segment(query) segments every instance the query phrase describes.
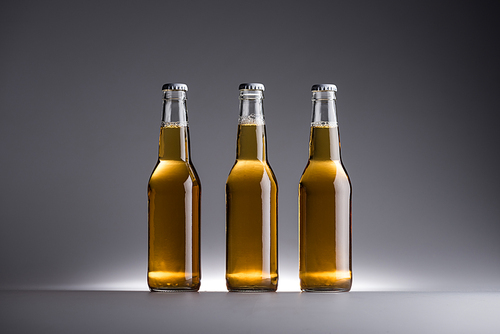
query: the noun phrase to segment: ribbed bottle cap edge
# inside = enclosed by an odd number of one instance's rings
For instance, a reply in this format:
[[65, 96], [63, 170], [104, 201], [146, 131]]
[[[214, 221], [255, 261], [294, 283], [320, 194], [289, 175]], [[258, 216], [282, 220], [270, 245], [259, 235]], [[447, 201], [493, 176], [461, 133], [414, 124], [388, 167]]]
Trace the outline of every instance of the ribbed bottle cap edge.
[[167, 83], [162, 86], [162, 90], [175, 90], [184, 91], [188, 91], [188, 87], [186, 84], [182, 83]]
[[336, 92], [337, 90], [337, 86], [334, 84], [314, 84], [311, 89], [311, 91], [332, 91]]
[[239, 85], [239, 90], [247, 89], [250, 90], [259, 90], [263, 91], [265, 90], [265, 86], [261, 83], [243, 83]]

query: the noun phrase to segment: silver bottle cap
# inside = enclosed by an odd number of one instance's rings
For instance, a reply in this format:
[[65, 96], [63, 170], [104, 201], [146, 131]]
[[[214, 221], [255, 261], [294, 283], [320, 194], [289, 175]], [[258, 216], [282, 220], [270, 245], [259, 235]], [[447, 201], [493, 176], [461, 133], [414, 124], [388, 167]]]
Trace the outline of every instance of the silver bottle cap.
[[316, 84], [312, 86], [311, 90], [314, 91], [332, 91], [336, 92], [337, 90], [337, 89], [336, 85], [332, 84]]
[[188, 91], [188, 87], [186, 84], [182, 83], [167, 83], [162, 86], [162, 90], [167, 90], [184, 91]]
[[264, 91], [265, 89], [264, 85], [260, 83], [243, 83], [239, 85], [239, 90], [259, 90]]

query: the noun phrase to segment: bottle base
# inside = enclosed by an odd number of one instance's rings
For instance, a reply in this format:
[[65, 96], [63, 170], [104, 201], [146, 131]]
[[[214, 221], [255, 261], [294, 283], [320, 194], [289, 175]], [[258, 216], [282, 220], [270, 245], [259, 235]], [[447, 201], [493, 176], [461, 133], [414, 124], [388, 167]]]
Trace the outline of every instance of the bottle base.
[[352, 284], [352, 276], [351, 271], [342, 271], [334, 270], [336, 271], [314, 272], [310, 272], [302, 273], [299, 275], [301, 291], [308, 292], [346, 292], [350, 291]]
[[234, 273], [226, 274], [226, 287], [229, 292], [274, 292], [277, 290], [278, 282], [278, 278], [277, 274], [273, 274], [268, 276], [264, 275], [260, 272], [252, 273], [244, 272], [239, 273]]
[[199, 274], [196, 276], [189, 275], [184, 272], [153, 271], [151, 270], [148, 274], [147, 284], [151, 292], [171, 292], [194, 291], [198, 291], [200, 286], [200, 279]]
[[335, 288], [327, 287], [321, 288], [323, 287], [319, 287], [317, 288], [301, 288], [302, 293], [303, 292], [322, 293], [336, 293], [349, 292], [350, 290], [350, 288]]
[[150, 292], [159, 292], [166, 293], [185, 292], [197, 292], [199, 291], [199, 287], [192, 288], [188, 287], [182, 288], [167, 288], [169, 289], [163, 288], [151, 288], [152, 287], [149, 288]]
[[228, 287], [228, 292], [248, 293], [259, 293], [276, 292], [277, 288], [269, 288], [253, 287], [245, 288], [247, 287], [231, 288]]

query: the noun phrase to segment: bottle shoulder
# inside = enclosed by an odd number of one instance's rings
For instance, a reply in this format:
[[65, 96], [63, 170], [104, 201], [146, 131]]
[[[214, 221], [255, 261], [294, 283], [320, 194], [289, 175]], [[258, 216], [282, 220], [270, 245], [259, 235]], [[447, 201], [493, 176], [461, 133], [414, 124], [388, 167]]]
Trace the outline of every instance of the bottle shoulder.
[[300, 184], [315, 183], [345, 182], [350, 183], [349, 178], [345, 169], [340, 160], [309, 160], [305, 168], [300, 180]]
[[264, 179], [267, 179], [271, 181], [276, 184], [277, 182], [275, 175], [270, 165], [266, 161], [254, 160], [236, 160], [228, 176], [227, 183], [238, 182], [245, 182], [247, 181], [252, 182], [256, 181], [260, 182]]
[[163, 183], [167, 182], [172, 183], [185, 183], [189, 179], [195, 186], [200, 184], [198, 175], [194, 167], [191, 163], [185, 161], [179, 160], [159, 160], [156, 165], [150, 177], [149, 184]]

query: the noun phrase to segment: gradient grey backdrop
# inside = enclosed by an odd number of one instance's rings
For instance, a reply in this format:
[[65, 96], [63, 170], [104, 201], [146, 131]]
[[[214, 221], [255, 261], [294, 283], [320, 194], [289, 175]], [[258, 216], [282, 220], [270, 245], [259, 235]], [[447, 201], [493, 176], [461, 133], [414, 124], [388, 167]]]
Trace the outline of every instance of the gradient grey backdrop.
[[297, 184], [307, 160], [310, 117], [310, 85], [329, 81], [338, 85], [338, 116], [341, 132], [343, 160], [353, 183], [353, 260], [354, 290], [500, 290], [499, 133], [498, 129], [499, 63], [498, 9], [494, 2], [368, 1], [106, 1], [3, 1], [0, 7], [0, 151], [1, 157], [0, 192], [0, 289], [146, 289], [147, 247], [147, 181], [157, 158], [162, 83], [176, 81], [188, 83], [192, 158], [202, 180], [202, 273], [205, 286], [223, 286], [225, 242], [224, 183], [235, 158], [238, 83], [255, 80], [266, 85], [265, 107], [269, 159], [279, 181], [279, 233], [280, 281], [295, 289], [298, 275], [297, 221]]

